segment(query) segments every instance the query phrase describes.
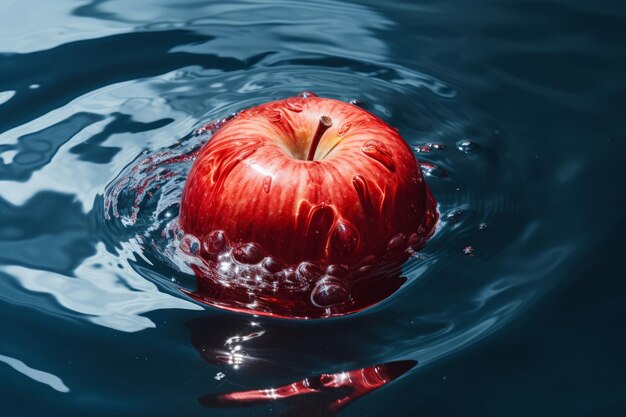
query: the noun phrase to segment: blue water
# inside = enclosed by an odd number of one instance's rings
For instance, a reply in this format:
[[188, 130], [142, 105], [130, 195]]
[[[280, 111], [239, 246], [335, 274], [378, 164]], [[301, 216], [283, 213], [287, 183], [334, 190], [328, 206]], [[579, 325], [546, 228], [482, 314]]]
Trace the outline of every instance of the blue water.
[[[622, 277], [625, 189], [623, 184], [626, 51], [626, 5], [610, 0], [492, 1], [233, 1], [141, 0], [9, 1], [0, 7], [0, 416], [204, 416], [335, 415], [327, 405], [350, 388], [252, 404], [218, 404], [207, 400], [223, 393], [272, 388], [302, 380], [400, 361], [410, 364], [408, 371], [337, 411], [342, 416], [590, 416], [621, 416], [626, 412], [623, 319], [626, 308], [626, 286]], [[192, 301], [180, 289], [194, 289], [193, 276], [167, 253], [168, 240], [158, 232], [176, 217], [184, 179], [155, 179], [161, 190], [137, 196], [131, 186], [148, 177], [132, 169], [152, 156], [182, 154], [199, 145], [194, 129], [250, 106], [305, 91], [358, 103], [398, 128], [422, 162], [442, 217], [438, 231], [422, 252], [403, 267], [408, 283], [383, 303], [349, 317], [307, 321], [259, 318], [217, 310]], [[189, 165], [181, 162], [170, 168], [183, 175]], [[111, 216], [111, 204], [119, 208], [118, 216]]]

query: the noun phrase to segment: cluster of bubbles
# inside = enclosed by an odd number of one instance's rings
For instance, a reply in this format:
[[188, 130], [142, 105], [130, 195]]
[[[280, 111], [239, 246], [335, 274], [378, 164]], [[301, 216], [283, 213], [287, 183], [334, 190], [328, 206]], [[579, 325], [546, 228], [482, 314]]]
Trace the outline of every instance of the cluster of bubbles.
[[[381, 263], [376, 257], [370, 256], [352, 269], [340, 264], [334, 264], [323, 267], [312, 262], [304, 261], [294, 265], [283, 264], [280, 260], [268, 255], [260, 245], [252, 242], [232, 245], [223, 231], [213, 231], [201, 240], [181, 230], [177, 222], [171, 222], [164, 231], [169, 242], [167, 250], [172, 258], [182, 259], [185, 265], [191, 268], [197, 278], [197, 289], [187, 294], [202, 302], [237, 311], [241, 310], [252, 311], [261, 314], [306, 318], [339, 315], [359, 310], [379, 301], [395, 289], [389, 289], [374, 295], [363, 289], [371, 284], [373, 278], [386, 277], [389, 282], [398, 286], [403, 282], [388, 278], [390, 274], [399, 274], [397, 262]], [[406, 256], [413, 251], [405, 238], [390, 241], [390, 250], [398, 256]], [[390, 255], [385, 259], [391, 261]]]

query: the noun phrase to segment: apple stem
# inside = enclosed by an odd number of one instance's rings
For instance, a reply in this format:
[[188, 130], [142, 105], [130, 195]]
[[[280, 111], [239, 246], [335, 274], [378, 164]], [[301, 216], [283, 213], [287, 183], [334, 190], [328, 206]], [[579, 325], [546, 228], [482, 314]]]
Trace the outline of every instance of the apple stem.
[[308, 161], [313, 161], [315, 153], [323, 135], [332, 125], [332, 119], [327, 116], [320, 116], [319, 123], [312, 139], [311, 144], [307, 158]]

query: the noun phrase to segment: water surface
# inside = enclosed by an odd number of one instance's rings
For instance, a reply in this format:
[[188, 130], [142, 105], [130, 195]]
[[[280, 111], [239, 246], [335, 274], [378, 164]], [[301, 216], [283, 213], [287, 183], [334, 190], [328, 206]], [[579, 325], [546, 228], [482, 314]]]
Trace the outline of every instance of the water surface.
[[[623, 135], [626, 9], [617, 2], [549, 1], [339, 2], [238, 1], [218, 2], [149, 0], [31, 1], [0, 5], [0, 332], [0, 408], [5, 415], [121, 416], [359, 415], [620, 415], [624, 385], [617, 366], [624, 341], [615, 322], [622, 312], [624, 286], [614, 265], [622, 250], [624, 188], [619, 175], [625, 149]], [[442, 217], [438, 232], [422, 252], [403, 267], [408, 282], [385, 302], [352, 316], [307, 322], [251, 317], [200, 305], [179, 290], [193, 288], [193, 276], [162, 253], [168, 242], [158, 231], [176, 217], [184, 179], [155, 178], [162, 190], [138, 196], [125, 184], [116, 195], [113, 190], [125, 177], [139, 182], [149, 177], [129, 174], [148, 157], [185, 152], [200, 144], [193, 132], [200, 126], [256, 104], [308, 91], [342, 100], [353, 100], [399, 129], [422, 163]], [[274, 389], [307, 379], [316, 392], [268, 401], [243, 402], [224, 399], [223, 394]], [[341, 381], [347, 378], [373, 383], [371, 393]], [[111, 216], [111, 198], [120, 208], [119, 216]], [[184, 173], [188, 162], [171, 168]]]

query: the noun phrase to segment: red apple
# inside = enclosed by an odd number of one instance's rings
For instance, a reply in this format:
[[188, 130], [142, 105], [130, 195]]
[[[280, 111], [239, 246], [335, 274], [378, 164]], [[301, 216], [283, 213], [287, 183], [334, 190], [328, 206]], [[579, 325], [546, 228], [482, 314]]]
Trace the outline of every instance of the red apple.
[[249, 311], [260, 314], [315, 317], [351, 312], [375, 303], [397, 289], [400, 266], [407, 259], [407, 251], [419, 248], [432, 233], [437, 219], [435, 203], [412, 151], [395, 129], [362, 108], [341, 101], [317, 97], [312, 94], [268, 103], [243, 111], [224, 125], [201, 150], [188, 176], [181, 202], [180, 223], [183, 230], [201, 240], [203, 264], [195, 266], [199, 287], [196, 298], [224, 308]]

